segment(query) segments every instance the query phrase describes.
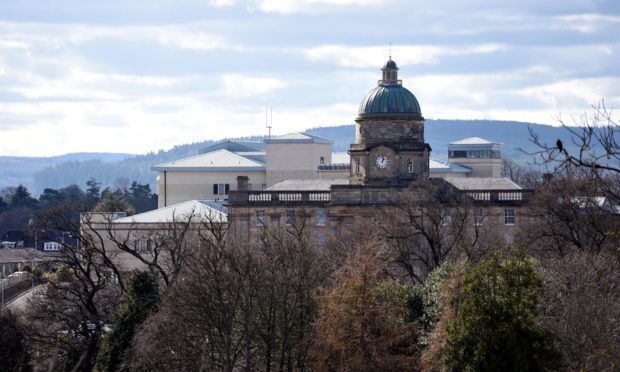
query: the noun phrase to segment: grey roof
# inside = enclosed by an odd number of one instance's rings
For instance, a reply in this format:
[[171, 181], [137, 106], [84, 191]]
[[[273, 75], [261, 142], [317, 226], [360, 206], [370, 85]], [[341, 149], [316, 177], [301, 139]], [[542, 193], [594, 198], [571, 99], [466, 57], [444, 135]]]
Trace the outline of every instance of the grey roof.
[[349, 183], [348, 179], [327, 179], [305, 180], [292, 179], [282, 181], [266, 189], [266, 190], [271, 191], [329, 191], [332, 184], [333, 185], [347, 184]]
[[160, 164], [153, 166], [151, 170], [160, 171], [168, 170], [187, 171], [218, 170], [225, 171], [254, 170], [261, 171], [266, 169], [264, 163], [240, 155], [225, 149], [221, 149], [215, 151], [195, 156]]
[[521, 190], [522, 188], [510, 179], [504, 177], [500, 178], [488, 178], [467, 177], [463, 178], [446, 178], [445, 180], [461, 190]]
[[333, 142], [326, 138], [307, 133], [302, 133], [297, 132], [269, 138], [265, 139], [265, 143], [312, 143], [333, 144]]
[[202, 154], [222, 149], [228, 150], [232, 152], [247, 152], [264, 151], [265, 145], [263, 142], [240, 141], [234, 140], [226, 140], [211, 145], [200, 150], [199, 153]]
[[190, 217], [197, 222], [204, 222], [212, 220], [219, 222], [227, 222], [227, 212], [225, 208], [213, 201], [201, 200], [191, 200], [184, 202], [150, 211], [119, 219], [113, 221], [114, 224], [168, 223], [177, 221], [178, 222], [186, 221]]
[[437, 160], [431, 158], [429, 161], [429, 170], [431, 173], [440, 172], [464, 173], [471, 173], [471, 168], [461, 165], [457, 164], [453, 164]]

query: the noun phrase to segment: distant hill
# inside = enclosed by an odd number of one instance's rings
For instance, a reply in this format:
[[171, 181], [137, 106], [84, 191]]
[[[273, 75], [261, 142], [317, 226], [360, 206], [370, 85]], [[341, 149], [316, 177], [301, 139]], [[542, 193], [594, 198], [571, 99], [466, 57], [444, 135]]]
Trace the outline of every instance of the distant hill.
[[[22, 184], [26, 185], [36, 197], [46, 188], [60, 188], [72, 184], [76, 184], [83, 188], [90, 177], [94, 177], [105, 186], [112, 186], [133, 181], [150, 184], [153, 190], [157, 174], [150, 169], [153, 165], [198, 154], [201, 149], [214, 143], [211, 139], [190, 144], [179, 145], [170, 150], [154, 152], [142, 155], [95, 153], [79, 153], [47, 158], [9, 157], [0, 157], [0, 188]], [[468, 137], [477, 136], [496, 142], [503, 143], [503, 156], [524, 163], [531, 161], [529, 157], [517, 148], [521, 148], [533, 152], [534, 148], [529, 139], [528, 127], [533, 129], [542, 139], [552, 144], [560, 137], [565, 144], [570, 144], [569, 133], [563, 128], [537, 124], [510, 121], [472, 120], [455, 120], [427, 119], [425, 127], [425, 138], [432, 148], [431, 157], [438, 159], [447, 159], [447, 146], [451, 142]], [[345, 125], [308, 129], [310, 133], [334, 140], [334, 151], [346, 151], [354, 138], [354, 125]], [[236, 139], [260, 141], [265, 137], [253, 136]]]

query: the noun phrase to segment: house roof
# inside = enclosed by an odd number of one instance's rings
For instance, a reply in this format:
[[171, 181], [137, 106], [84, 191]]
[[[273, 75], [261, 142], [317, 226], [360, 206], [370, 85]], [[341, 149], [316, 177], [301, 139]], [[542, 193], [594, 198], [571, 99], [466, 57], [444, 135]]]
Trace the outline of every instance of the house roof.
[[264, 151], [266, 145], [262, 142], [242, 141], [232, 140], [225, 140], [211, 145], [200, 150], [199, 153], [203, 154], [211, 152], [222, 149], [228, 150], [232, 152], [249, 152]]
[[266, 189], [268, 191], [329, 191], [332, 184], [333, 185], [347, 184], [349, 183], [348, 179], [324, 179], [306, 180], [292, 179], [282, 181]]
[[227, 222], [227, 210], [220, 204], [213, 201], [201, 200], [191, 200], [184, 202], [150, 211], [114, 220], [112, 223], [117, 224], [155, 223], [165, 223], [186, 221], [190, 216], [195, 222], [204, 222], [208, 221]]
[[291, 133], [279, 136], [269, 138], [265, 139], [265, 144], [274, 143], [312, 143], [333, 144], [333, 142], [326, 138], [307, 133], [293, 132], [295, 133]]
[[433, 159], [429, 159], [429, 169], [430, 173], [450, 172], [451, 173], [471, 173], [471, 168], [462, 165], [449, 163], [438, 160]]
[[472, 144], [476, 145], [483, 144], [495, 144], [495, 143], [479, 137], [469, 137], [464, 139], [456, 141], [450, 143], [450, 145], [472, 145]]
[[215, 151], [182, 159], [156, 165], [152, 167], [152, 170], [159, 171], [171, 170], [182, 171], [197, 171], [208, 170], [235, 171], [244, 170], [249, 171], [253, 170], [260, 171], [265, 170], [265, 166], [262, 162], [245, 157], [225, 149], [221, 149]]
[[521, 190], [522, 188], [510, 179], [504, 177], [500, 178], [485, 178], [468, 177], [464, 178], [446, 178], [445, 180], [461, 190]]

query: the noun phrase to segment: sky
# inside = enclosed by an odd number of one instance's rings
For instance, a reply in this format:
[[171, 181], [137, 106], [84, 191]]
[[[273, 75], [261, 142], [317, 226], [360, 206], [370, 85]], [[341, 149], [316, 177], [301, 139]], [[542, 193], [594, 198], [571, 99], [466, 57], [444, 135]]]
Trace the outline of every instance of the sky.
[[557, 125], [559, 117], [569, 122], [604, 99], [608, 108], [620, 108], [620, 0], [451, 0], [439, 1], [399, 0], [0, 0], [0, 155], [49, 156], [73, 152], [110, 152], [143, 153], [208, 139], [266, 134], [265, 107], [273, 107], [273, 134], [282, 134], [314, 127], [348, 124], [354, 121], [360, 101], [376, 84], [390, 50], [404, 85], [416, 95], [425, 118], [514, 120]]

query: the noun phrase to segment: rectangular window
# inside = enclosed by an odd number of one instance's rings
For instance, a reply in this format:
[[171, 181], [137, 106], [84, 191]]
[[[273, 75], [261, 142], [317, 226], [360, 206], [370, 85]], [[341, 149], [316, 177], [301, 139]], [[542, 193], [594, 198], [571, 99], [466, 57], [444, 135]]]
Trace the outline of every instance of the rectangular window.
[[407, 172], [410, 173], [414, 173], [414, 165], [413, 160], [408, 160], [407, 168]]
[[327, 213], [325, 209], [318, 209], [316, 212], [315, 218], [316, 222], [316, 226], [324, 226], [326, 225], [326, 221]]
[[135, 251], [139, 253], [143, 252], [150, 251], [150, 240], [146, 239], [140, 239], [134, 241], [134, 247]]
[[264, 226], [265, 224], [265, 210], [257, 210], [256, 213], [256, 226]]
[[261, 190], [265, 190], [267, 188], [267, 184], [266, 183], [262, 183], [261, 186]]
[[481, 208], [476, 208], [474, 211], [474, 225], [479, 226], [481, 226], [483, 223], [484, 216], [483, 215], [483, 209]]
[[508, 208], [506, 209], [505, 210], [505, 225], [514, 225], [515, 223], [515, 212], [513, 208]]
[[286, 225], [289, 226], [293, 225], [295, 222], [295, 211], [291, 209], [287, 209], [286, 212], [286, 217], [285, 222], [286, 220]]
[[227, 195], [229, 192], [230, 188], [230, 184], [214, 184], [213, 187], [213, 194], [216, 195]]
[[356, 163], [356, 174], [360, 174], [360, 164], [359, 159]]
[[248, 191], [252, 191], [252, 184], [250, 183], [248, 183], [247, 187]]
[[324, 165], [325, 164], [325, 160], [323, 156], [321, 156], [320, 159], [320, 165]]

